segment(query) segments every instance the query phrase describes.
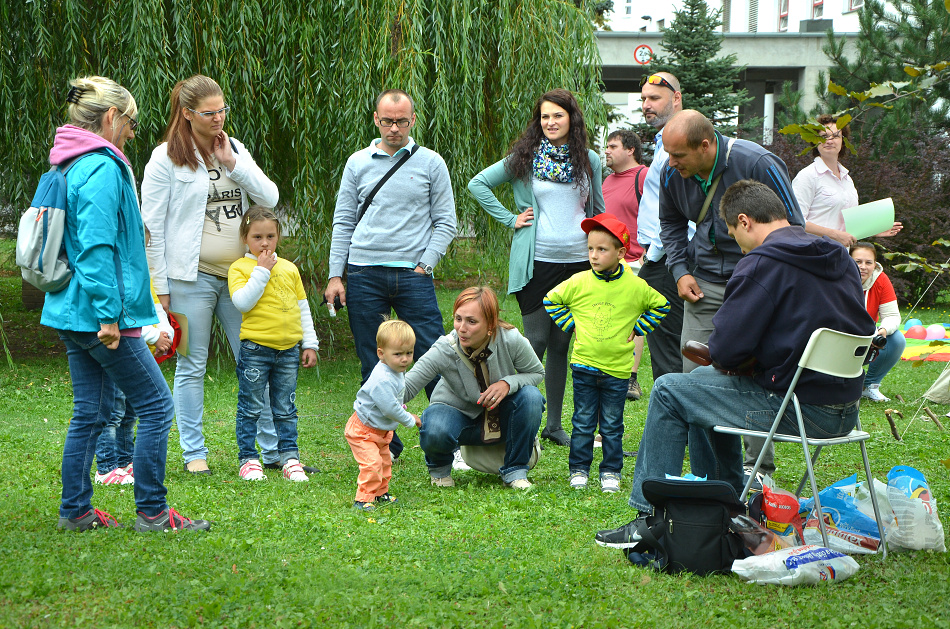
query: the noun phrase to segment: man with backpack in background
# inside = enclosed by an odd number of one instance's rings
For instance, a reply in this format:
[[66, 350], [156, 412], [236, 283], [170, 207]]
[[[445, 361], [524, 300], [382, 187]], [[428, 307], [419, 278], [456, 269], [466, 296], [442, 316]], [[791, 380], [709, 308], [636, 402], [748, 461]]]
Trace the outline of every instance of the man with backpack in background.
[[[640, 201], [643, 194], [645, 180], [649, 169], [646, 165], [642, 165], [642, 148], [640, 139], [634, 131], [629, 129], [619, 129], [608, 135], [605, 151], [605, 163], [613, 172], [603, 180], [603, 190], [606, 212], [614, 214], [626, 225], [631, 233], [636, 233]], [[628, 400], [639, 400], [643, 393], [637, 379], [637, 372], [642, 356], [645, 336], [637, 336], [634, 342], [635, 358], [626, 396]], [[636, 271], [641, 267], [639, 261], [644, 251], [636, 240], [632, 238], [625, 255], [625, 260], [632, 269]]]

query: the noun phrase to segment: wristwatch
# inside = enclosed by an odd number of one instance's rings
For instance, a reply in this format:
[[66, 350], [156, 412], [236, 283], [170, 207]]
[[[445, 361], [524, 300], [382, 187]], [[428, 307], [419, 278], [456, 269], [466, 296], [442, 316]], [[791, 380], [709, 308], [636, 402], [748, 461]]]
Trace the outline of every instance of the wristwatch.
[[418, 262], [420, 263], [417, 263], [417, 267], [421, 268], [427, 275], [432, 276], [433, 272], [433, 267], [430, 265], [426, 264], [422, 262]]

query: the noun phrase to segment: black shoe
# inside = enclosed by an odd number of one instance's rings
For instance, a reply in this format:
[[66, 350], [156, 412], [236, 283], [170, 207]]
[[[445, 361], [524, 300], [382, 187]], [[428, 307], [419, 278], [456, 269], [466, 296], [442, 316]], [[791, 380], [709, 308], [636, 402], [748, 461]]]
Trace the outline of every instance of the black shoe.
[[626, 399], [635, 401], [640, 399], [642, 395], [642, 390], [636, 378], [637, 377], [631, 377], [628, 383], [628, 387], [626, 395]]
[[623, 456], [625, 457], [632, 458], [636, 458], [638, 454], [638, 451], [623, 451]]
[[646, 516], [638, 516], [637, 518], [620, 528], [599, 531], [595, 536], [595, 540], [599, 545], [610, 548], [625, 549], [634, 547], [642, 539], [637, 531], [638, 523], [646, 521]]
[[396, 498], [387, 492], [379, 496], [375, 497], [374, 503], [385, 504], [391, 504], [399, 502]]
[[545, 428], [541, 433], [541, 437], [551, 441], [555, 444], [561, 446], [570, 446], [571, 440], [569, 435], [562, 429], [558, 429], [550, 432]]
[[[269, 469], [282, 470], [282, 465], [278, 462], [274, 462], [270, 463], [263, 463], [262, 466], [265, 469]], [[319, 469], [314, 467], [305, 465], [301, 465], [304, 472], [308, 474], [313, 474], [321, 472]]]

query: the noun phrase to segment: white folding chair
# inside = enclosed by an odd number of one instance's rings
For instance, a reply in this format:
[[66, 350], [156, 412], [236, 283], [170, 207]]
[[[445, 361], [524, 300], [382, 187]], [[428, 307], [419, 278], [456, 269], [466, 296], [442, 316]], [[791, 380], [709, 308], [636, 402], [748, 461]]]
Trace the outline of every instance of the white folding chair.
[[[810, 480], [824, 546], [828, 547], [827, 532], [814, 473], [814, 464], [817, 460], [822, 447], [856, 442], [860, 444], [869, 491], [885, 560], [887, 551], [884, 533], [865, 444], [870, 437], [869, 433], [862, 431], [859, 418], [855, 429], [845, 436], [825, 439], [807, 437], [799, 403], [795, 390], [802, 372], [806, 369], [841, 378], [853, 378], [863, 375], [863, 365], [872, 337], [852, 335], [821, 327], [813, 332], [807, 344], [795, 374], [769, 432], [756, 431], [728, 426], [714, 426], [716, 432], [735, 435], [765, 438], [765, 443], [756, 461], [753, 471], [742, 492], [741, 500], [745, 501], [769, 445], [773, 442], [798, 442], [802, 444], [807, 469], [795, 495], [800, 496], [806, 479]], [[789, 403], [793, 404], [798, 424], [799, 435], [778, 434], [777, 429]], [[809, 446], [816, 446], [814, 456], [809, 455]]]

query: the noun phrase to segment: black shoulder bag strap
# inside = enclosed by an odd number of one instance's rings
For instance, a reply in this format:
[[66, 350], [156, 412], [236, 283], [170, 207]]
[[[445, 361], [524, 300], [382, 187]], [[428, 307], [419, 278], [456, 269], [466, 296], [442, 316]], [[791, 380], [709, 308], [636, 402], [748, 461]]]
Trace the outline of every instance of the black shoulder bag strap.
[[363, 216], [377, 193], [393, 174], [400, 169], [403, 165], [418, 149], [419, 145], [415, 144], [412, 149], [403, 155], [376, 184], [376, 185], [366, 198], [359, 209], [357, 217], [356, 224], [360, 222]]
[[644, 169], [641, 168], [637, 173], [635, 180], [635, 189], [634, 187], [635, 194], [638, 204], [638, 206], [641, 201], [642, 197], [642, 192], [640, 188], [640, 177], [642, 174]]

